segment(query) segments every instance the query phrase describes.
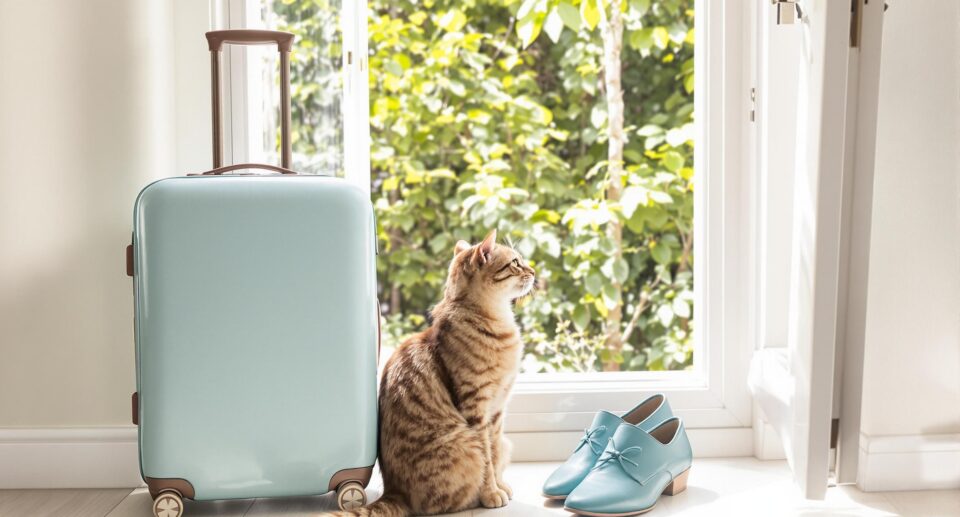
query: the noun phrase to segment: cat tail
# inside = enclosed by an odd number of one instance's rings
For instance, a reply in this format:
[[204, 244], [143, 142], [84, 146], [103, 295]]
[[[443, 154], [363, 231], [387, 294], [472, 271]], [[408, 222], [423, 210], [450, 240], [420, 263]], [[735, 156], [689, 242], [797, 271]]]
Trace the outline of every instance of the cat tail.
[[387, 493], [368, 506], [348, 511], [335, 512], [329, 515], [336, 517], [407, 517], [411, 515], [411, 511], [401, 496], [397, 494]]

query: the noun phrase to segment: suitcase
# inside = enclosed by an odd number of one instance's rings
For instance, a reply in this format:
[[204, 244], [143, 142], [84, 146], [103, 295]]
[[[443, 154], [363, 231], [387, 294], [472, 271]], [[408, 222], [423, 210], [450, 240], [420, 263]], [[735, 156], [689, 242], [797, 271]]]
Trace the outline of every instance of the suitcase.
[[[132, 245], [127, 249], [128, 271], [134, 282], [137, 389], [133, 397], [133, 420], [138, 425], [141, 474], [154, 498], [154, 514], [169, 517], [183, 515], [183, 498], [199, 500], [312, 495], [336, 490], [341, 508], [361, 507], [377, 453], [377, 366], [379, 342], [379, 310], [376, 295], [376, 236], [373, 209], [368, 194], [340, 178], [296, 174], [289, 170], [291, 154], [288, 57], [293, 34], [247, 30], [207, 32], [212, 57], [214, 130], [214, 169], [200, 174], [159, 180], [144, 188], [135, 201]], [[276, 44], [281, 54], [282, 98], [282, 168], [258, 163], [221, 167], [218, 62], [222, 44]], [[222, 174], [239, 169], [266, 169], [274, 174]]]

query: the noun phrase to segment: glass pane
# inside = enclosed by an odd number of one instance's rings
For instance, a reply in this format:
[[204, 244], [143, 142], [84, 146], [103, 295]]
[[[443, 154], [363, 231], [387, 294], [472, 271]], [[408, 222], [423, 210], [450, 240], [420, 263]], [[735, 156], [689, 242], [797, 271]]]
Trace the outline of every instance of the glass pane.
[[[568, 372], [682, 370], [693, 365], [693, 84], [693, 0], [646, 0], [611, 3], [601, 12], [563, 1], [525, 0], [432, 1], [369, 0], [372, 191], [381, 231], [380, 294], [385, 316], [384, 351], [428, 326], [430, 308], [441, 299], [449, 261], [458, 238], [476, 243], [493, 227], [538, 269], [538, 292], [516, 306], [526, 346], [523, 364], [524, 372]], [[317, 21], [290, 12], [317, 12], [314, 1], [296, 0], [271, 4], [294, 32], [311, 31]], [[295, 74], [296, 88], [335, 89]]]
[[[317, 0], [303, 1], [265, 0], [262, 7], [264, 23], [268, 28], [291, 32], [296, 35], [296, 43], [291, 56], [291, 84], [293, 169], [304, 173], [343, 176], [343, 119], [342, 106], [343, 94], [341, 8], [341, 0]], [[267, 64], [255, 80], [261, 81], [264, 94], [260, 111], [271, 115], [271, 120], [259, 127], [265, 127], [262, 145], [269, 163], [276, 161], [280, 143], [278, 117], [279, 83], [276, 52], [263, 53], [263, 58]]]

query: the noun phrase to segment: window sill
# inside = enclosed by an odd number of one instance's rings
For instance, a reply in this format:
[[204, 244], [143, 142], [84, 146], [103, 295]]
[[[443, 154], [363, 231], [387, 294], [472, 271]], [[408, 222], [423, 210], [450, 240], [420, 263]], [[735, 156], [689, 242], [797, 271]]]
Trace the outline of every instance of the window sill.
[[707, 380], [697, 371], [667, 371], [665, 372], [615, 372], [593, 373], [560, 373], [520, 374], [514, 389], [514, 394], [573, 393], [602, 392], [614, 392], [635, 394], [639, 392], [687, 389], [707, 389]]

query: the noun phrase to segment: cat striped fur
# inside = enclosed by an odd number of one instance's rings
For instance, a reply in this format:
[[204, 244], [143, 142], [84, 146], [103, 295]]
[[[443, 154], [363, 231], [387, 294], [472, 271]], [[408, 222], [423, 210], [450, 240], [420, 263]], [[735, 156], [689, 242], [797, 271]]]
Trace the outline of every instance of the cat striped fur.
[[335, 515], [394, 517], [455, 512], [480, 506], [491, 508], [505, 506], [513, 493], [502, 477], [510, 455], [510, 445], [503, 435], [504, 408], [518, 371], [523, 346], [512, 308], [513, 301], [530, 293], [536, 273], [512, 247], [496, 244], [496, 230], [474, 247], [464, 241], [457, 242], [442, 299], [432, 311], [432, 327], [403, 343], [385, 365], [380, 388], [380, 441], [379, 460], [384, 483], [384, 496], [369, 506]]

